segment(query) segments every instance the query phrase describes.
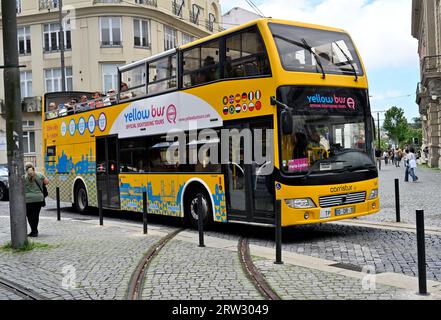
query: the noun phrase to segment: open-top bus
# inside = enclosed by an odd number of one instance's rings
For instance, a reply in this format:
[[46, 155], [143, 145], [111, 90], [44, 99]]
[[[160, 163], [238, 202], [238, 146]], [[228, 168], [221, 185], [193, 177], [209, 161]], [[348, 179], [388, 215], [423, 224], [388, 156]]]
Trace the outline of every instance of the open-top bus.
[[[49, 192], [54, 197], [56, 186], [60, 187], [62, 201], [71, 202], [80, 213], [98, 205], [97, 190], [102, 189], [103, 207], [125, 211], [142, 212], [143, 191], [147, 193], [148, 213], [187, 218], [192, 224], [197, 222], [197, 196], [202, 195], [205, 222], [235, 222], [274, 225], [276, 199], [281, 201], [282, 226], [325, 222], [371, 214], [379, 211], [378, 176], [373, 153], [373, 123], [370, 110], [367, 77], [360, 57], [349, 35], [342, 30], [315, 25], [265, 18], [245, 24], [119, 68], [120, 87], [116, 95], [93, 99], [86, 92], [87, 101], [62, 105], [77, 93], [47, 93], [44, 100], [43, 131], [46, 176], [50, 179]], [[220, 159], [221, 152], [223, 161], [205, 161], [203, 157]], [[240, 139], [225, 135], [224, 131], [234, 132]], [[170, 132], [177, 134], [173, 141], [169, 137]], [[267, 150], [258, 153], [258, 147]]]

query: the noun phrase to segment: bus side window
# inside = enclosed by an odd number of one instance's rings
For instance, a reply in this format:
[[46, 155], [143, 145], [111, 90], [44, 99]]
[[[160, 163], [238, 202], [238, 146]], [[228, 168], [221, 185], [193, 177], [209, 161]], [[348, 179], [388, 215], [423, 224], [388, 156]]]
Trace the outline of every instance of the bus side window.
[[226, 52], [224, 72], [226, 78], [235, 78], [270, 75], [270, 67], [269, 62], [263, 41], [257, 29], [255, 28], [246, 30], [238, 34], [233, 35], [226, 38]]

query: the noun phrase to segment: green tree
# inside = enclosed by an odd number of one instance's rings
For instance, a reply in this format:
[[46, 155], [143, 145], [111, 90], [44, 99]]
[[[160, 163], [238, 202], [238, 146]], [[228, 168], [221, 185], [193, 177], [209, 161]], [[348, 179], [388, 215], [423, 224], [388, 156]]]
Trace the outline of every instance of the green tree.
[[394, 106], [385, 113], [385, 119], [383, 127], [387, 132], [389, 138], [397, 142], [398, 145], [401, 145], [401, 143], [405, 142], [408, 136], [409, 126], [407, 120], [404, 115], [404, 109]]

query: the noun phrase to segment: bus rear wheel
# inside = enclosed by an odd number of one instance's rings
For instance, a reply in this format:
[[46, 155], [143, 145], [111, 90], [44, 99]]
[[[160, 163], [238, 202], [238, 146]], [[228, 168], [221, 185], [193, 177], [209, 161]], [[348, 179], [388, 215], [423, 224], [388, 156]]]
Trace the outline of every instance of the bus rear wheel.
[[211, 204], [210, 199], [206, 191], [201, 188], [196, 188], [188, 194], [185, 200], [184, 205], [184, 209], [186, 221], [194, 228], [198, 228], [198, 196], [201, 195], [202, 201], [203, 224], [205, 228], [212, 223], [212, 208]]
[[87, 212], [88, 208], [88, 201], [87, 192], [85, 187], [83, 183], [79, 183], [76, 187], [75, 189], [74, 196], [74, 207], [77, 212], [81, 214], [83, 214]]

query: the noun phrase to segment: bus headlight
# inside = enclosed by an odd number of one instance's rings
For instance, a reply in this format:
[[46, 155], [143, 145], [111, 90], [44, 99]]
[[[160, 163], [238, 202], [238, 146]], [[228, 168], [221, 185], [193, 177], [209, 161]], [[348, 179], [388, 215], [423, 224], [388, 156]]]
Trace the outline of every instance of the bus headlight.
[[378, 196], [378, 189], [373, 189], [371, 192], [371, 193], [368, 199], [371, 200], [376, 199]]
[[296, 209], [303, 209], [316, 208], [316, 206], [312, 200], [311, 198], [302, 198], [298, 199], [285, 199], [285, 201], [288, 207]]

